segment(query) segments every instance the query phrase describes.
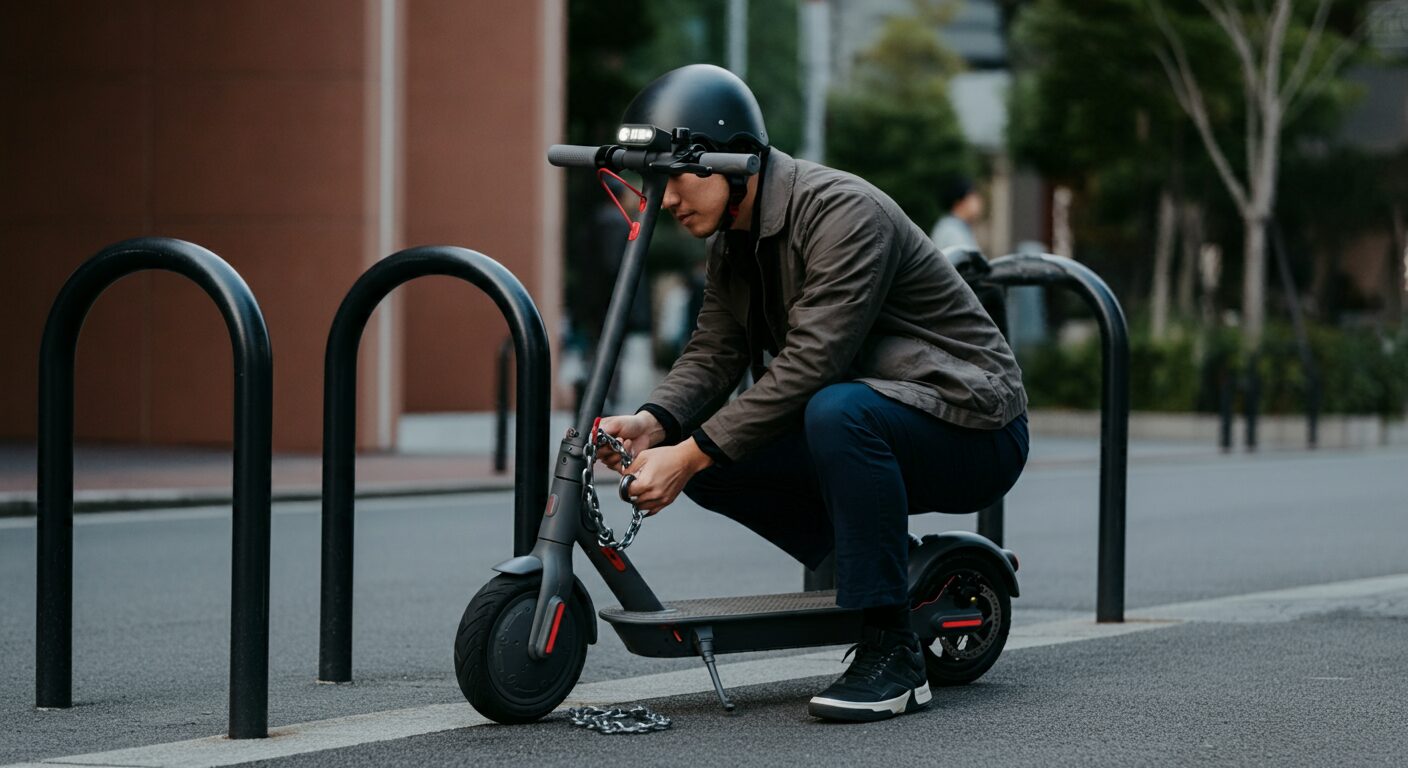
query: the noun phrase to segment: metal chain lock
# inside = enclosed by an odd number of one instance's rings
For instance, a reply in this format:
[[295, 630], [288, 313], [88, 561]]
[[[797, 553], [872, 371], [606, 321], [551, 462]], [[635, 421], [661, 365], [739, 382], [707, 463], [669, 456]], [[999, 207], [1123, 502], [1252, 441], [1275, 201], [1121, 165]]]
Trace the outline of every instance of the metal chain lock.
[[588, 439], [583, 449], [586, 460], [586, 466], [582, 473], [582, 500], [588, 529], [596, 532], [599, 546], [619, 551], [626, 549], [634, 540], [647, 513], [632, 503], [632, 519], [625, 533], [618, 543], [614, 538], [614, 530], [607, 525], [601, 512], [599, 498], [594, 485], [594, 468], [598, 448], [608, 446], [622, 457], [622, 467], [628, 470], [635, 457], [627, 451], [621, 441], [596, 427], [595, 435]]
[[671, 727], [673, 721], [665, 715], [653, 712], [643, 705], [638, 705], [627, 710], [619, 708], [605, 709], [589, 706], [570, 708], [567, 714], [572, 725], [607, 734], [635, 734], [662, 731]]

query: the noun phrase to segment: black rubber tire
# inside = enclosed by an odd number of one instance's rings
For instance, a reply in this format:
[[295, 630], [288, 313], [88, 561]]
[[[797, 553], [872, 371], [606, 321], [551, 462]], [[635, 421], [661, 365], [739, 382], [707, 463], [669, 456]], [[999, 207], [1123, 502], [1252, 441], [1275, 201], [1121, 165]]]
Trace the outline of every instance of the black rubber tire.
[[986, 617], [991, 617], [995, 611], [998, 615], [986, 627], [980, 637], [969, 636], [969, 642], [991, 643], [968, 658], [960, 658], [945, 652], [942, 656], [931, 648], [937, 643], [944, 648], [933, 636], [920, 638], [924, 651], [927, 675], [932, 688], [965, 685], [978, 679], [995, 663], [1002, 651], [1011, 627], [1011, 599], [1003, 576], [989, 559], [972, 555], [958, 555], [939, 563], [931, 574], [926, 574], [920, 591], [915, 594], [929, 600], [955, 573], [976, 574], [978, 582], [985, 591], [980, 599], [980, 608]]
[[576, 599], [569, 596], [551, 656], [544, 660], [532, 660], [527, 654], [532, 615], [540, 585], [540, 576], [500, 574], [488, 582], [470, 601], [460, 621], [454, 645], [455, 670], [462, 693], [478, 712], [499, 723], [516, 724], [537, 721], [557, 708], [578, 681], [585, 661], [590, 617]]

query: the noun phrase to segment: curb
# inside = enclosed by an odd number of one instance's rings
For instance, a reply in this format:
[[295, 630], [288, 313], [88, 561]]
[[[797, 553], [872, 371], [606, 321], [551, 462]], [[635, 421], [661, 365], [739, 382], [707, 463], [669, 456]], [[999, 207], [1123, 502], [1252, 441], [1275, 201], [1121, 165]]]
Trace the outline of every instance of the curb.
[[[74, 513], [81, 514], [208, 506], [228, 506], [233, 504], [232, 492], [226, 490], [188, 489], [154, 489], [150, 490], [88, 490], [74, 492]], [[510, 477], [443, 484], [380, 484], [356, 489], [355, 499], [363, 499], [428, 496], [511, 491], [515, 485]], [[33, 492], [0, 493], [0, 518], [33, 517], [37, 516], [37, 498]], [[317, 501], [322, 498], [321, 489], [304, 487], [273, 491], [272, 498], [273, 503], [288, 502]]]
[[[1408, 444], [1408, 421], [1372, 415], [1326, 414], [1319, 418], [1317, 449], [1364, 449]], [[1218, 415], [1201, 413], [1174, 413], [1131, 411], [1129, 421], [1129, 439], [1134, 440], [1158, 440], [1202, 444], [1216, 449], [1220, 444], [1221, 423]], [[1101, 414], [1097, 411], [1053, 409], [1030, 410], [1031, 429], [1035, 436], [1099, 438], [1101, 434]], [[1258, 446], [1264, 449], [1309, 449], [1306, 418], [1302, 415], [1260, 415], [1258, 419]], [[1233, 449], [1245, 449], [1246, 418], [1240, 414], [1234, 416], [1232, 424]]]

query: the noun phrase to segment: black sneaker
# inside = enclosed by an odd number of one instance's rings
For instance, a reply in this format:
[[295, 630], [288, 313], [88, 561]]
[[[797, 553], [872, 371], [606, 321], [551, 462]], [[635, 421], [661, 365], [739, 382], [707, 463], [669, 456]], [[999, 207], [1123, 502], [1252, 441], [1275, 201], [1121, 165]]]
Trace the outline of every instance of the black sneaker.
[[870, 721], [883, 719], [922, 708], [931, 700], [924, 660], [916, 637], [911, 633], [900, 634], [873, 628], [865, 628], [862, 641], [847, 651], [847, 657], [854, 651], [855, 657], [850, 666], [836, 682], [810, 700], [808, 710], [811, 715], [825, 719], [849, 721]]

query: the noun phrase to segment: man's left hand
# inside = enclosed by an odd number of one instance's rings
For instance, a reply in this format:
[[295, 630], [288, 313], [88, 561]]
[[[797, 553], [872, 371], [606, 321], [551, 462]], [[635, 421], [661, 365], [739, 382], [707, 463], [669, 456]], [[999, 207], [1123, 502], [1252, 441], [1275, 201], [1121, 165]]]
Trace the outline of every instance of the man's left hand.
[[628, 472], [635, 476], [629, 487], [635, 506], [653, 515], [673, 503], [691, 478], [697, 473], [712, 464], [712, 460], [698, 448], [693, 439], [689, 439], [677, 445], [649, 449], [636, 456]]

